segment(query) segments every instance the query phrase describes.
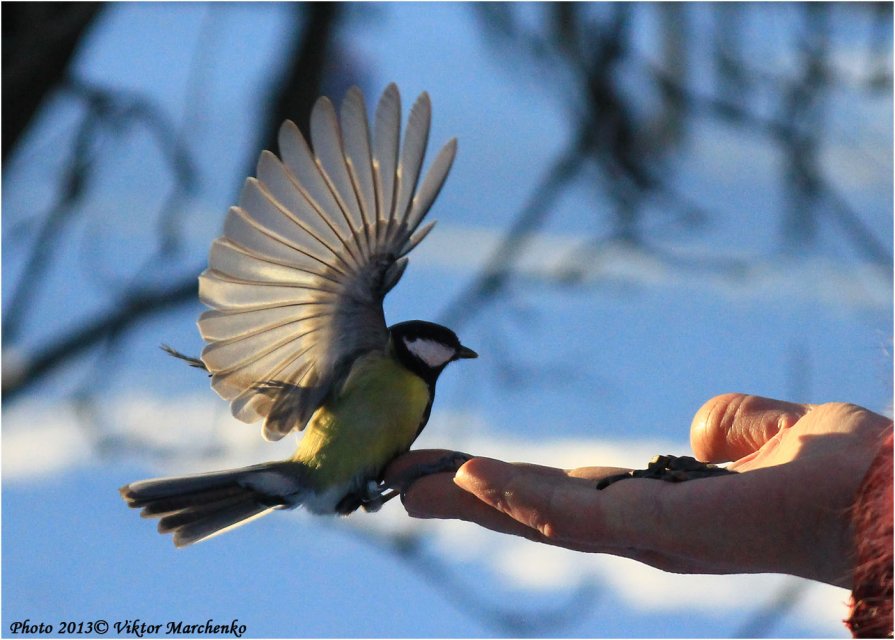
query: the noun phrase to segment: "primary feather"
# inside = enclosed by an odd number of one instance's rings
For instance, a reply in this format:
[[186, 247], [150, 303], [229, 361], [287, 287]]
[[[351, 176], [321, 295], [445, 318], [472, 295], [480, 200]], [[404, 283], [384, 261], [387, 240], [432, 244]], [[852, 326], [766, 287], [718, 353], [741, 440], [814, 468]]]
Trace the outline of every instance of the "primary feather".
[[441, 150], [417, 191], [428, 139], [431, 110], [428, 94], [423, 93], [413, 106], [401, 148], [401, 106], [396, 86], [388, 86], [377, 106], [372, 142], [363, 97], [358, 88], [349, 90], [338, 116], [330, 100], [321, 98], [311, 113], [311, 149], [293, 122], [284, 122], [279, 135], [280, 157], [262, 152], [255, 177], [247, 180], [238, 204], [228, 213], [223, 236], [214, 241], [207, 270], [200, 276], [200, 297], [211, 309], [200, 316], [199, 329], [208, 344], [201, 357], [212, 376], [212, 387], [230, 403], [234, 416], [248, 423], [264, 419], [264, 436], [275, 441], [294, 429], [300, 429], [345, 374], [347, 365], [361, 353], [383, 349], [389, 339], [382, 306], [384, 296], [399, 280], [407, 264], [406, 256], [432, 228], [418, 229], [447, 176], [457, 148], [453, 139]]

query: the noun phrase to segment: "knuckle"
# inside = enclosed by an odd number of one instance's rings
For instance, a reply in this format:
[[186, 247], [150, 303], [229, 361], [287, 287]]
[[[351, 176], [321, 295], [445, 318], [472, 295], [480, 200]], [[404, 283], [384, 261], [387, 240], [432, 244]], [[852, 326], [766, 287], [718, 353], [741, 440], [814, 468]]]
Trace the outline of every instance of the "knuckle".
[[753, 400], [754, 396], [737, 393], [728, 393], [713, 397], [704, 404], [695, 415], [691, 428], [690, 440], [693, 451], [702, 458], [710, 461], [721, 456], [727, 439], [727, 432], [735, 422], [737, 417]]

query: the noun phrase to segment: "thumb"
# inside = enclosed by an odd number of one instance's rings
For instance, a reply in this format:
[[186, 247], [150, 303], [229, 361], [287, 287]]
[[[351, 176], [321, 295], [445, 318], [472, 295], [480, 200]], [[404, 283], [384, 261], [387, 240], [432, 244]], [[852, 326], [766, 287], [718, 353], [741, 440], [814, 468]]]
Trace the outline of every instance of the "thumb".
[[756, 451], [781, 430], [791, 427], [811, 409], [810, 405], [792, 403], [751, 395], [731, 393], [717, 396], [704, 404], [695, 415], [691, 427], [690, 439], [693, 452], [698, 459], [710, 462], [725, 462], [739, 459]]

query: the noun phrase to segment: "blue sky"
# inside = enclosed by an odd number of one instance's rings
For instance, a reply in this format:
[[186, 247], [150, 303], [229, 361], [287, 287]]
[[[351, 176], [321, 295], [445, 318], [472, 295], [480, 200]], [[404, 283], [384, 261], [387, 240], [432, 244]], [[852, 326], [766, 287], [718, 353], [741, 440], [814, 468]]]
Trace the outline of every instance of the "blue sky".
[[[87, 358], [3, 409], [3, 630], [14, 621], [125, 620], [245, 623], [248, 636], [517, 636], [474, 612], [476, 606], [506, 609], [514, 623], [535, 625], [588, 587], [570, 622], [532, 628], [543, 636], [724, 636], [733, 633], [787, 588], [800, 590], [794, 608], [772, 628], [783, 637], [844, 636], [845, 591], [781, 576], [674, 576], [625, 560], [567, 552], [490, 534], [467, 524], [410, 521], [398, 505], [339, 521], [280, 513], [193, 548], [179, 550], [120, 502], [116, 487], [143, 477], [253, 463], [286, 455], [293, 443], [265, 444], [256, 427], [235, 422], [201, 375], [166, 357], [156, 348], [161, 341], [198, 353], [197, 303], [142, 324], [101, 366], [116, 366], [111, 376]], [[781, 246], [778, 232], [781, 198], [779, 153], [768, 142], [707, 122], [695, 127], [674, 164], [674, 183], [719, 215], [698, 231], [659, 227], [655, 238], [671, 255], [743, 262], [742, 271], [696, 271], [612, 244], [591, 261], [580, 286], [556, 286], [555, 269], [584, 239], [607, 232], [607, 217], [591, 213], [609, 205], [596, 179], [570, 187], [519, 267], [512, 295], [498, 299], [459, 333], [483, 357], [449, 370], [440, 382], [435, 410], [418, 446], [446, 446], [481, 454], [567, 467], [595, 464], [640, 465], [657, 452], [686, 453], [689, 420], [705, 399], [732, 390], [812, 402], [844, 400], [887, 412], [891, 405], [892, 277], [855, 256], [834, 224], [822, 224], [816, 249]], [[567, 106], [560, 92], [542, 90], [556, 79], [490, 47], [466, 4], [368, 4], [354, 8], [338, 42], [371, 103], [389, 81], [398, 83], [406, 106], [424, 89], [433, 100], [432, 148], [456, 135], [460, 155], [431, 215], [440, 224], [412, 258], [411, 268], [386, 303], [387, 319], [437, 318], [470, 280], [569, 136]], [[134, 4], [110, 6], [76, 63], [79, 73], [95, 82], [147, 92], [176, 123], [195, 152], [201, 189], [182, 204], [180, 268], [200, 263], [241, 183], [268, 79], [284, 42], [286, 7], [266, 4]], [[27, 348], [97, 312], [110, 300], [104, 288], [135, 273], [152, 256], [155, 214], [170, 182], [148, 136], [136, 133], [124, 144], [110, 146], [87, 215], [73, 224], [21, 344]], [[892, 93], [871, 98], [845, 90], [829, 106], [824, 168], [845, 198], [892, 250]], [[15, 226], [44, 209], [53, 195], [46, 178], [57, 170], [76, 111], [61, 98], [47, 108], [24, 150], [3, 175], [3, 302], [22, 267]], [[757, 68], [786, 71], [797, 22], [789, 5], [761, 5], [743, 28], [759, 34], [770, 28], [778, 39], [747, 38]], [[833, 59], [840, 69], [861, 69], [863, 17], [838, 21]], [[428, 571], [376, 541], [418, 535]], [[644, 56], [655, 56], [655, 14], [638, 7], [638, 44]], [[67, 393], [87, 383], [97, 387], [94, 405], [74, 407]], [[710, 8], [690, 9], [697, 35], [703, 33]], [[4, 368], [24, 355], [4, 343]], [[149, 263], [158, 282], [178, 272]], [[128, 442], [125, 449], [101, 449], [110, 443]]]

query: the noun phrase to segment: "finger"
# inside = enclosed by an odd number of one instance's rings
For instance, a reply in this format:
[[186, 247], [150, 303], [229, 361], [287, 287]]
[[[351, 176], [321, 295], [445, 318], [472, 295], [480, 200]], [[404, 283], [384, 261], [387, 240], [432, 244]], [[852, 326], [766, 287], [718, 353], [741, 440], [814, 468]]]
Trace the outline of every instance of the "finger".
[[[462, 490], [454, 481], [454, 473], [438, 473], [415, 480], [404, 492], [402, 501], [410, 516], [420, 518], [459, 519], [472, 522], [496, 531], [520, 536], [540, 542], [557, 543], [544, 537], [538, 528], [518, 521], [467, 491]], [[499, 463], [527, 478], [535, 486], [545, 486], [544, 483], [559, 482], [572, 486], [581, 486], [589, 495], [595, 491], [596, 482], [604, 477], [616, 474], [627, 469], [611, 467], [586, 467], [567, 471], [553, 467], [524, 463]], [[451, 453], [444, 450], [419, 450], [402, 456], [395, 460], [387, 471], [385, 479], [398, 478], [418, 464], [429, 464]]]
[[[403, 497], [404, 506], [411, 516], [422, 518], [457, 519], [471, 522], [497, 532], [522, 537], [536, 542], [569, 548], [581, 551], [611, 553], [644, 562], [665, 570], [689, 572], [701, 570], [702, 566], [688, 558], [680, 558], [653, 549], [638, 548], [633, 542], [638, 536], [627, 534], [614, 541], [606, 536], [575, 539], [556, 536], [549, 538], [536, 529], [520, 522], [480, 500], [473, 494], [463, 490], [453, 480], [450, 473], [427, 476], [414, 483]], [[569, 473], [586, 472], [578, 479], [585, 480], [589, 491], [594, 492], [592, 480], [616, 473], [621, 469], [594, 467], [573, 470]], [[548, 468], [535, 465], [512, 465], [527, 474], [535, 475]], [[622, 496], [618, 499], [632, 505], [631, 496]], [[557, 479], [556, 473], [541, 474], [541, 478], [550, 477]], [[575, 479], [570, 475], [565, 481], [575, 483]], [[594, 515], [592, 511], [584, 516], [589, 519]], [[647, 482], [647, 486], [657, 486]]]
[[479, 500], [476, 496], [463, 490], [453, 482], [453, 474], [441, 473], [422, 478], [412, 484], [402, 497], [402, 502], [410, 517], [429, 519], [457, 519], [475, 523], [486, 528], [502, 533], [520, 536], [537, 541], [544, 541], [538, 532], [523, 525]]
[[605, 518], [601, 501], [591, 478], [571, 477], [565, 474], [545, 474], [525, 467], [487, 458], [474, 458], [461, 467], [453, 480], [457, 485], [497, 511], [502, 513], [554, 543], [579, 545], [583, 540], [607, 541], [600, 528], [613, 522], [613, 518]]
[[[430, 466], [457, 453], [453, 451], [441, 449], [421, 449], [405, 453], [393, 460], [386, 469], [383, 475], [384, 482], [389, 485], [402, 481], [411, 474], [414, 468]], [[517, 466], [528, 470], [532, 473], [550, 477], [566, 477], [567, 471], [558, 468], [528, 463], [513, 463]]]
[[725, 462], [739, 459], [756, 451], [779, 432], [792, 426], [812, 409], [810, 405], [791, 403], [751, 395], [731, 393], [717, 396], [704, 404], [695, 415], [691, 426], [690, 439], [693, 452], [698, 459], [709, 462]]
[[[536, 531], [529, 530], [502, 513], [483, 503], [474, 496], [458, 487], [453, 481], [454, 474], [445, 472], [434, 474], [417, 479], [406, 488], [401, 499], [409, 515], [420, 518], [460, 519], [475, 522], [490, 529], [535, 539], [539, 537]], [[415, 467], [429, 465], [449, 456], [454, 452], [441, 449], [411, 451], [395, 459], [389, 466], [383, 476], [386, 482], [399, 480]], [[520, 462], [519, 467], [532, 474], [544, 477], [564, 476], [564, 472], [556, 468]]]
[[[779, 518], [779, 509], [771, 508], [767, 497], [781, 482], [759, 472], [677, 484], [639, 478], [615, 484], [604, 491], [595, 491], [591, 477], [599, 477], [610, 469], [590, 468], [580, 477], [545, 475], [537, 470], [485, 458], [474, 458], [462, 466], [451, 481], [450, 474], [438, 474], [424, 478], [413, 485], [405, 503], [413, 514], [420, 507], [429, 517], [456, 518], [472, 521], [493, 530], [577, 550], [626, 556], [668, 570], [686, 572], [719, 572], [766, 571], [780, 564], [782, 557], [793, 549], [785, 544], [766, 545], [767, 536], [756, 533], [773, 529], [774, 518]], [[728, 535], [718, 536], [719, 521]], [[777, 475], [785, 470], [784, 466], [773, 468]], [[745, 488], [757, 482], [759, 487]]]
[[604, 478], [617, 475], [631, 471], [631, 468], [607, 467], [582, 467], [568, 470], [565, 474], [571, 478], [576, 478], [588, 481], [589, 486], [596, 486], [597, 483]]
[[425, 466], [434, 464], [456, 452], [443, 449], [422, 449], [409, 452], [399, 456], [389, 464], [384, 473], [383, 479], [387, 485], [400, 480], [403, 478], [416, 467]]

